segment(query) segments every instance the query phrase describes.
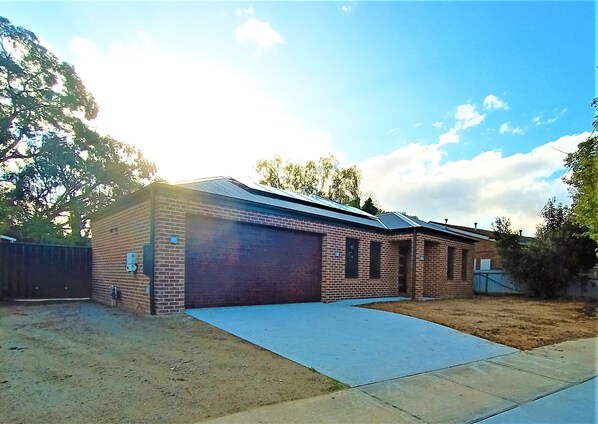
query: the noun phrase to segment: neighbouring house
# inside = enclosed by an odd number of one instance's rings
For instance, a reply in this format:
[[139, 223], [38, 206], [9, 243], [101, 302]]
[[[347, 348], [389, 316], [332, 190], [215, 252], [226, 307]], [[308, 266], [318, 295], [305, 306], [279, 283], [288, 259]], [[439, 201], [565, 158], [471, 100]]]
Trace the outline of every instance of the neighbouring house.
[[475, 238], [444, 226], [426, 222], [397, 213], [385, 213], [378, 216], [320, 197], [303, 195], [252, 183], [242, 183], [231, 178], [218, 177], [175, 184], [153, 183], [92, 215], [92, 241], [93, 269], [92, 298], [96, 301], [146, 313], [161, 314], [180, 312], [186, 308], [303, 302], [330, 302], [344, 299], [398, 296], [442, 298], [471, 296], [473, 292], [473, 255]]
[[[477, 223], [472, 227], [430, 221], [431, 224], [440, 225], [446, 228], [476, 239], [476, 241], [473, 253], [474, 269], [483, 271], [490, 270], [502, 270], [502, 261], [496, 249], [496, 240], [493, 230], [487, 230], [478, 228]], [[525, 236], [520, 236], [520, 244], [525, 245], [529, 244], [533, 238]]]

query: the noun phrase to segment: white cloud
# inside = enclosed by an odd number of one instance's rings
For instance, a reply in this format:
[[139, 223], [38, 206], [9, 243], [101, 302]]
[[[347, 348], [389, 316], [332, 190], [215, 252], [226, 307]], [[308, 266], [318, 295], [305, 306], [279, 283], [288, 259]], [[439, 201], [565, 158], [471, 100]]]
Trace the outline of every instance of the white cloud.
[[254, 14], [254, 9], [250, 6], [251, 7], [243, 8], [238, 8], [235, 10], [235, 14], [238, 16], [253, 16]]
[[510, 122], [505, 122], [500, 126], [499, 131], [500, 134], [524, 135], [525, 131], [520, 127], [514, 127], [510, 125]]
[[439, 121], [432, 123], [432, 126], [436, 128], [441, 128], [444, 124], [443, 122]]
[[138, 34], [137, 38], [128, 43], [113, 44], [107, 51], [98, 49], [91, 41], [83, 39], [73, 40], [70, 46], [75, 56], [74, 64], [78, 74], [95, 97], [100, 107], [99, 118], [93, 122], [99, 130], [138, 147], [152, 160], [158, 164], [160, 176], [168, 180], [177, 180], [219, 175], [229, 175], [247, 179], [254, 174], [253, 166], [259, 158], [269, 158], [276, 154], [296, 160], [304, 160], [330, 153], [342, 156], [330, 148], [330, 136], [324, 131], [305, 129], [273, 99], [259, 90], [249, 79], [234, 70], [194, 57], [179, 57], [164, 51], [158, 51], [144, 34]]
[[[439, 145], [443, 145], [451, 143], [459, 143], [460, 139], [459, 132], [468, 128], [478, 126], [485, 119], [486, 115], [477, 112], [475, 105], [471, 104], [463, 104], [456, 107], [455, 118], [456, 121], [454, 126], [444, 133], [440, 135], [438, 141]], [[433, 124], [435, 127], [440, 128], [443, 124], [441, 121]]]
[[486, 116], [485, 114], [481, 114], [476, 111], [475, 105], [471, 104], [464, 104], [458, 106], [455, 115], [456, 120], [457, 120], [455, 128], [459, 130], [465, 129], [479, 125], [485, 118]]
[[453, 143], [458, 143], [459, 141], [459, 136], [457, 131], [455, 128], [451, 128], [448, 132], [444, 133], [439, 136], [439, 142], [438, 140], [439, 145], [443, 145]]
[[503, 101], [496, 96], [491, 94], [484, 99], [483, 104], [485, 110], [501, 109], [505, 110], [509, 110], [510, 108], [507, 102]]
[[548, 118], [544, 118], [542, 114], [534, 116], [531, 121], [534, 125], [538, 126], [550, 124], [554, 123], [556, 121], [563, 115], [567, 112], [567, 109], [562, 109], [562, 110], [555, 112], [552, 116]]
[[397, 127], [393, 128], [390, 128], [388, 131], [389, 134], [392, 134], [396, 132], [399, 128]]
[[421, 127], [422, 124], [420, 122], [413, 124], [414, 129], [415, 128], [417, 128]]
[[284, 40], [280, 33], [272, 28], [269, 22], [263, 22], [251, 17], [244, 23], [238, 26], [235, 33], [236, 39], [240, 44], [248, 44], [251, 42], [255, 43], [259, 49], [271, 48], [279, 44], [283, 44]]
[[341, 7], [341, 11], [348, 14], [357, 8], [357, 3], [356, 1], [352, 1], [348, 4], [342, 5]]
[[565, 171], [563, 161], [566, 152], [574, 151], [578, 143], [588, 138], [588, 133], [562, 137], [535, 148], [529, 152], [504, 156], [500, 151], [486, 151], [468, 160], [441, 161], [447, 155], [440, 144], [429, 145], [413, 144], [398, 149], [386, 155], [373, 157], [358, 165], [363, 173], [363, 190], [374, 194], [386, 210], [405, 210], [423, 219], [440, 221], [447, 217], [454, 224], [472, 225], [476, 221], [482, 227], [489, 228], [495, 216], [509, 216], [516, 229], [523, 229], [525, 234], [532, 235], [536, 226], [541, 220], [538, 214], [550, 196], [556, 196], [559, 201], [567, 202], [567, 189], [560, 177]]

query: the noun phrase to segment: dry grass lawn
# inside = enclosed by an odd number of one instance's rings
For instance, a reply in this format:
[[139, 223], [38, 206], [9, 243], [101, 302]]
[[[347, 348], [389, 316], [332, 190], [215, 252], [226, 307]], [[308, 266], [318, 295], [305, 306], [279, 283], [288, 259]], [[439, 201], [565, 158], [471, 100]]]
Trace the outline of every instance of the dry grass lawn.
[[0, 302], [0, 423], [190, 423], [270, 404], [315, 396], [342, 389], [345, 385], [188, 316], [157, 317], [139, 316], [88, 302], [59, 303], [30, 305]]
[[598, 336], [598, 320], [596, 316], [596, 303], [589, 303], [579, 300], [536, 300], [513, 296], [477, 296], [467, 299], [455, 299], [428, 301], [407, 301], [374, 303], [363, 307], [389, 311], [423, 319], [492, 341], [516, 348], [526, 350], [570, 340]]

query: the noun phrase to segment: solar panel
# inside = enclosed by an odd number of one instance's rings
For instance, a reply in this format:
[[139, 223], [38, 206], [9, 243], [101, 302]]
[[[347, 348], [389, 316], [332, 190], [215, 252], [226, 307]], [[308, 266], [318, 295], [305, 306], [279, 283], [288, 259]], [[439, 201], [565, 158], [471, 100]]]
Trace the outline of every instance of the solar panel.
[[373, 218], [372, 215], [360, 209], [353, 207], [328, 199], [315, 195], [307, 195], [290, 191], [251, 182], [243, 182], [241, 183], [254, 190], [274, 194], [279, 196], [316, 204], [325, 207], [337, 209], [342, 211], [360, 215], [369, 218]]

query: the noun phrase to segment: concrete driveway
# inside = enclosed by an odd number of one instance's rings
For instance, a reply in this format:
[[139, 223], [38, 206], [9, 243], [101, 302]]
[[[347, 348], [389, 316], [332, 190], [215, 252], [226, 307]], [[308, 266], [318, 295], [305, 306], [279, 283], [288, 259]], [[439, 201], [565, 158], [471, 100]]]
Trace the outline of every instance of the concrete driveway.
[[344, 301], [326, 304], [314, 303], [196, 309], [186, 310], [188, 314], [246, 340], [349, 385], [358, 386], [445, 368], [512, 353], [518, 350], [456, 331], [450, 328], [415, 318], [388, 312], [355, 307], [355, 305], [377, 301], [402, 300], [386, 298]]

